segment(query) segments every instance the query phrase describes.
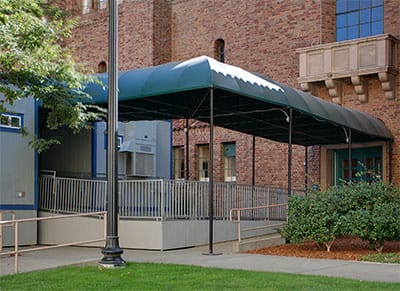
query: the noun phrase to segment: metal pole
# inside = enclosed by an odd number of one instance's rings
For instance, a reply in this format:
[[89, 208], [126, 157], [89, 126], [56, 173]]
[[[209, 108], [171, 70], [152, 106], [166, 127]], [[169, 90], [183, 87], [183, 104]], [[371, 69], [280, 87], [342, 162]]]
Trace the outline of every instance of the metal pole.
[[255, 151], [256, 150], [255, 143], [255, 137], [257, 136], [253, 135], [252, 140], [252, 186], [256, 185], [255, 184]]
[[118, 83], [117, 79], [118, 69], [118, 57], [117, 53], [118, 49], [118, 5], [117, 0], [109, 0], [109, 65], [110, 69], [108, 74], [109, 84], [108, 114], [107, 131], [108, 135], [107, 142], [107, 228], [106, 244], [102, 252], [104, 256], [99, 263], [102, 266], [108, 268], [119, 267], [123, 267], [127, 264], [120, 256], [123, 252], [119, 245], [118, 228], [118, 176], [117, 153], [118, 123]]
[[305, 146], [305, 159], [304, 163], [305, 171], [305, 189], [307, 192], [308, 188], [308, 146]]
[[352, 178], [352, 133], [350, 127], [348, 130], [348, 181], [351, 182]]
[[288, 197], [292, 196], [291, 195], [291, 177], [292, 159], [292, 112], [293, 112], [291, 108], [290, 107], [289, 116], [289, 128], [288, 147]]
[[213, 197], [213, 141], [214, 129], [213, 131], [214, 123], [214, 111], [213, 113], [214, 107], [214, 90], [210, 88], [210, 124], [209, 157], [209, 254], [213, 254], [213, 216], [214, 212]]
[[[393, 142], [392, 141], [388, 141], [390, 142], [387, 142], [388, 146], [388, 155], [389, 167], [389, 171], [388, 175], [389, 183], [392, 183], [393, 178], [392, 165], [392, 146]], [[382, 173], [379, 174], [382, 175], [382, 179], [383, 177], [383, 166], [382, 169]]]
[[186, 142], [185, 151], [186, 149], [185, 156], [185, 167], [186, 165], [185, 178], [187, 180], [189, 180], [189, 120], [187, 117], [185, 124], [185, 144]]

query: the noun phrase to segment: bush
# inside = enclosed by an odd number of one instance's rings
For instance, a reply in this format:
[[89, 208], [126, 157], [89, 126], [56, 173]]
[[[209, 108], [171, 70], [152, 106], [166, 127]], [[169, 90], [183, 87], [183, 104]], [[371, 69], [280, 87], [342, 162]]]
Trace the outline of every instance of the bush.
[[283, 236], [289, 241], [299, 243], [307, 240], [311, 240], [324, 245], [328, 252], [337, 237], [345, 235], [359, 236], [361, 239], [369, 241], [371, 246], [377, 250], [382, 252], [384, 241], [396, 240], [400, 238], [400, 196], [399, 191], [391, 186], [379, 181], [368, 182], [363, 181], [361, 182], [344, 184], [342, 187], [332, 187], [325, 192], [316, 191], [304, 196], [294, 196], [289, 199], [288, 224], [282, 231]]

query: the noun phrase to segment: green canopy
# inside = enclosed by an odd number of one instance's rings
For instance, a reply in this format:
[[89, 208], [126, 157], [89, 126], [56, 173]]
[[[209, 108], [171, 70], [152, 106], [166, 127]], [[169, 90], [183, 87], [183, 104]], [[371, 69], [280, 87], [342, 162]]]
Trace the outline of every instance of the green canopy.
[[[347, 142], [345, 130], [352, 129], [352, 142], [364, 142], [380, 140], [389, 140], [393, 138], [390, 132], [380, 120], [366, 113], [354, 110], [334, 104], [274, 81], [262, 76], [251, 73], [240, 68], [219, 62], [206, 56], [202, 56], [185, 61], [169, 63], [157, 66], [120, 72], [118, 78], [119, 120], [145, 120], [190, 118], [208, 122], [210, 118], [210, 108], [209, 103], [210, 89], [213, 89], [214, 103], [214, 124], [223, 127], [281, 142], [288, 142], [289, 125], [287, 120], [289, 108], [293, 110], [292, 129], [292, 143], [302, 145], [335, 144]], [[103, 74], [98, 77], [104, 82], [104, 87], [93, 84], [87, 85], [87, 92], [92, 96], [95, 103], [102, 104], [107, 102], [107, 75]]]

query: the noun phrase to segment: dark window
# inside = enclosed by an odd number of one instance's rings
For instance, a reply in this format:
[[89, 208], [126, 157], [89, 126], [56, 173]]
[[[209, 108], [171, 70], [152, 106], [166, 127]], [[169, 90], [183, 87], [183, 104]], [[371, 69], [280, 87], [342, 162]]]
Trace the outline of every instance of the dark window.
[[336, 0], [336, 40], [340, 41], [381, 34], [383, 33], [383, 0]]
[[103, 73], [107, 72], [107, 67], [106, 62], [103, 61], [99, 63], [98, 66], [98, 73]]
[[178, 146], [173, 148], [173, 167], [174, 179], [183, 179], [185, 174], [184, 154], [184, 147], [182, 146]]
[[225, 43], [223, 39], [217, 39], [215, 42], [215, 59], [221, 62], [225, 62]]

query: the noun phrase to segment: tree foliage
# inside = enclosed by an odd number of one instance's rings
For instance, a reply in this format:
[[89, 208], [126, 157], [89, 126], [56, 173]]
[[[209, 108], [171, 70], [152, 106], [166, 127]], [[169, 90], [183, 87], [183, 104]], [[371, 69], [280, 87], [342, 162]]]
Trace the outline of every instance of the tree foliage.
[[369, 241], [371, 246], [380, 252], [383, 249], [384, 241], [388, 241], [400, 239], [400, 194], [398, 190], [387, 184], [378, 180], [370, 182], [364, 181], [342, 185], [341, 187], [332, 187], [325, 192], [315, 191], [304, 196], [294, 196], [289, 199], [288, 225], [282, 232], [285, 237], [292, 242], [299, 242], [310, 240], [317, 242], [319, 244], [324, 244], [328, 252], [336, 238], [345, 235], [357, 236], [364, 240]]
[[[81, 73], [81, 68], [73, 61], [71, 51], [66, 47], [62, 45], [66, 43], [76, 22], [68, 17], [60, 10], [47, 4], [41, 0], [0, 0], [0, 91], [4, 96], [0, 101], [0, 111], [6, 111], [6, 104], [13, 105], [15, 101], [31, 97], [35, 98], [48, 113], [46, 123], [47, 127], [54, 130], [66, 125], [76, 132], [87, 126], [87, 121], [95, 117], [96, 113], [90, 110], [90, 106], [83, 104], [83, 99], [90, 98], [84, 91], [84, 84], [95, 81], [93, 78]], [[35, 145], [46, 145], [43, 140], [37, 140]]]

